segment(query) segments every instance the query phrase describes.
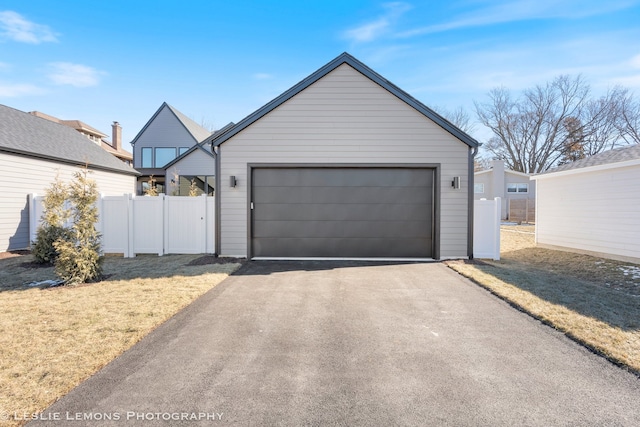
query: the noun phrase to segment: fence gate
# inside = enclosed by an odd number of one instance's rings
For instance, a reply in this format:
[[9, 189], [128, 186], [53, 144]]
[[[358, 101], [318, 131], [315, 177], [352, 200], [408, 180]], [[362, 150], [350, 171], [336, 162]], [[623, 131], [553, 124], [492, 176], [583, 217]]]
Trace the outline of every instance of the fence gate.
[[164, 218], [166, 231], [164, 245], [165, 253], [193, 254], [206, 253], [206, 197], [166, 197]]

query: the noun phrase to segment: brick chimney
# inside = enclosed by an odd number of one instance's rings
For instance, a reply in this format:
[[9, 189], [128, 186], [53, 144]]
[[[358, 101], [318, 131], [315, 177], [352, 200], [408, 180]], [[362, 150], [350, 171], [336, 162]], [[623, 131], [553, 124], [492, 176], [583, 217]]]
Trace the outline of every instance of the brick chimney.
[[118, 122], [114, 121], [112, 125], [112, 140], [111, 144], [114, 149], [118, 151], [122, 151], [122, 140], [121, 142], [122, 134], [122, 129]]

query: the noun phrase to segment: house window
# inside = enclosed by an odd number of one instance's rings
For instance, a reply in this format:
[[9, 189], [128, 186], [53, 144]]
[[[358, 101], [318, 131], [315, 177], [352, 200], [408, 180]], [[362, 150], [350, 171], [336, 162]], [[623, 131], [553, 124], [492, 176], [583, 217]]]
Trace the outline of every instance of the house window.
[[510, 183], [508, 184], [507, 185], [507, 192], [510, 193], [528, 193], [529, 184], [525, 183]]
[[215, 176], [204, 176], [200, 175], [198, 176], [179, 176], [178, 183], [177, 195], [182, 196], [189, 196], [192, 189], [194, 190], [196, 195], [199, 196], [203, 194], [210, 196], [214, 196], [215, 180]]
[[179, 156], [185, 153], [189, 150], [189, 147], [179, 147], [179, 154], [178, 154]]
[[475, 183], [474, 186], [474, 193], [479, 194], [483, 194], [484, 192], [484, 184], [482, 183]]
[[171, 148], [164, 147], [160, 148], [155, 148], [155, 164], [154, 162], [156, 168], [160, 168], [162, 167], [176, 158], [176, 148]]
[[141, 167], [145, 168], [149, 168], [153, 167], [152, 148], [142, 148], [141, 153]]

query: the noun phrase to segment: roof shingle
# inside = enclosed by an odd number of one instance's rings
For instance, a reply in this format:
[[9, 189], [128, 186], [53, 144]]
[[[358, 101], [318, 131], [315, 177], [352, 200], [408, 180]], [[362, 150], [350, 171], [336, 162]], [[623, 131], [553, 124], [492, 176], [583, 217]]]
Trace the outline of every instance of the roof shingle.
[[603, 165], [627, 161], [640, 159], [640, 144], [617, 148], [582, 159], [556, 167], [538, 175], [541, 175], [578, 169]]
[[72, 128], [4, 105], [0, 104], [0, 151], [31, 156], [81, 166], [87, 164], [91, 168], [101, 169], [121, 173], [133, 175], [140, 175], [137, 171], [124, 163]]

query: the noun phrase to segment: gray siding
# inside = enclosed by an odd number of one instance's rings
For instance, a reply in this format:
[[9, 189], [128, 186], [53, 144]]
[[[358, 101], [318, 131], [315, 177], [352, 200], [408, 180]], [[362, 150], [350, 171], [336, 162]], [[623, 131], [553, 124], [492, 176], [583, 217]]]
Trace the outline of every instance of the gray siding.
[[210, 176], [215, 175], [215, 161], [213, 157], [198, 149], [197, 149], [184, 158], [177, 162], [164, 172], [167, 178], [168, 186], [167, 194], [171, 194], [175, 189], [170, 180], [176, 176], [189, 175], [201, 175]]
[[135, 143], [134, 150], [134, 168], [141, 168], [141, 149], [144, 147], [150, 147], [154, 148], [159, 147], [191, 147], [198, 142], [193, 137], [171, 111], [168, 106], [165, 106], [139, 137]]
[[[441, 238], [440, 257], [465, 257], [467, 253], [468, 146], [454, 137], [420, 113], [347, 65], [343, 64], [312, 85], [221, 145], [220, 195], [221, 199], [221, 255], [247, 256], [247, 163], [436, 163], [441, 164]], [[454, 176], [461, 176], [461, 189], [455, 190], [450, 186]], [[238, 184], [234, 189], [227, 186], [231, 175], [238, 177]]]
[[[2, 197], [0, 205], [0, 251], [24, 249], [29, 247], [29, 218], [27, 200], [28, 194], [33, 193], [42, 195], [59, 172], [61, 179], [66, 181], [71, 179], [73, 173], [80, 168], [69, 165], [4, 153], [0, 153], [0, 168], [3, 172], [3, 178], [0, 182], [0, 193]], [[119, 195], [135, 192], [135, 176], [95, 170], [90, 176], [98, 183], [98, 190], [106, 195]]]

